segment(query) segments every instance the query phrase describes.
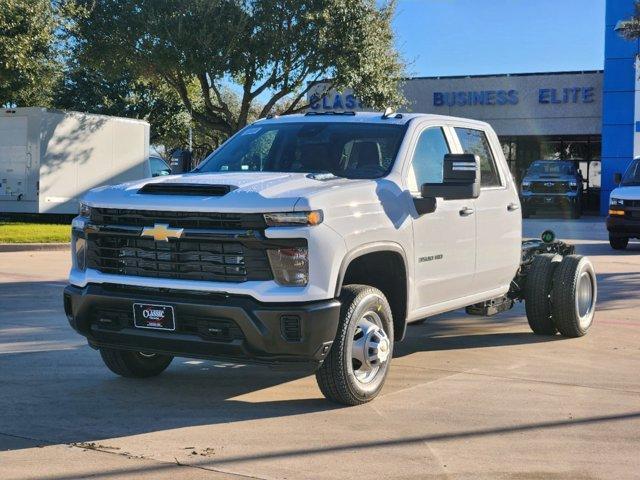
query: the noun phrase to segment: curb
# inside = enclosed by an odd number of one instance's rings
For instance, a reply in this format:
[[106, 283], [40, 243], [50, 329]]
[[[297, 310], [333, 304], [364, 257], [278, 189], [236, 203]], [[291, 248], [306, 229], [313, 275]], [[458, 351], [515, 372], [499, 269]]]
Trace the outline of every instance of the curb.
[[62, 251], [70, 249], [70, 243], [0, 243], [0, 253], [5, 252], [39, 251]]

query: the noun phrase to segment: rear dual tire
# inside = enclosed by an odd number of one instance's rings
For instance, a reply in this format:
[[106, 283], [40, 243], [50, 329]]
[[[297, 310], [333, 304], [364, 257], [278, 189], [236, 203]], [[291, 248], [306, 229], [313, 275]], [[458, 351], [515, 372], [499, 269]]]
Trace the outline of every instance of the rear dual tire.
[[593, 266], [588, 258], [578, 255], [569, 255], [563, 258], [552, 254], [542, 254], [535, 258], [528, 276], [524, 294], [527, 317], [530, 327], [534, 333], [542, 335], [554, 335], [558, 330], [564, 337], [579, 337], [585, 335], [593, 321], [597, 296], [597, 285], [595, 272]]
[[525, 289], [525, 307], [527, 319], [531, 329], [535, 334], [542, 335], [553, 335], [558, 331], [552, 318], [552, 311], [550, 299], [555, 269], [563, 257], [552, 254], [542, 254], [535, 257], [528, 276]]
[[568, 255], [562, 261], [554, 273], [553, 286], [551, 298], [552, 308], [552, 318], [559, 332], [566, 337], [579, 337], [585, 335], [593, 322], [597, 297], [597, 284], [595, 272], [592, 264], [588, 258], [578, 255]]

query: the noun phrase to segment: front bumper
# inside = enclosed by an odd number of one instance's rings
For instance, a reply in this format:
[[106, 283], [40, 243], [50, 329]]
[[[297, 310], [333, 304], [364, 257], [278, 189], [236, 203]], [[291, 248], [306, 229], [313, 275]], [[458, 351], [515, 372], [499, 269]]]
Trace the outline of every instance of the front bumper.
[[[274, 364], [299, 365], [317, 368], [325, 358], [335, 337], [339, 318], [340, 302], [336, 299], [304, 303], [262, 303], [246, 296], [163, 289], [140, 288], [111, 284], [90, 284], [83, 287], [68, 285], [64, 291], [64, 307], [70, 326], [87, 338], [90, 345], [95, 348], [105, 347], [197, 358], [214, 359], [240, 363], [248, 362]], [[133, 303], [169, 305], [174, 308], [176, 331], [169, 331], [141, 329], [133, 327]]]
[[574, 194], [524, 194], [520, 196], [521, 203], [523, 207], [532, 208], [557, 208], [564, 209], [571, 208], [577, 205], [579, 200], [578, 196]]
[[606, 220], [607, 229], [612, 237], [617, 237], [640, 238], [640, 218], [629, 218], [632, 212], [627, 212], [625, 216], [608, 216]]

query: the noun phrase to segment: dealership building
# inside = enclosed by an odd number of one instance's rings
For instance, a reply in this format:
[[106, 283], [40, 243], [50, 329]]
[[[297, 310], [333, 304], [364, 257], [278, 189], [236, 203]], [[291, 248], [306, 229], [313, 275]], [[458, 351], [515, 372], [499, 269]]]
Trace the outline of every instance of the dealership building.
[[[637, 80], [640, 70], [636, 66], [640, 43], [623, 40], [616, 31], [620, 21], [629, 18], [634, 12], [634, 0], [607, 0], [606, 16], [605, 53], [604, 70], [444, 77], [422, 77], [407, 79], [404, 88], [408, 111], [457, 116], [478, 119], [490, 123], [497, 133], [514, 177], [519, 181], [530, 163], [537, 159], [569, 159], [576, 162], [585, 180], [586, 210], [606, 215], [610, 191], [614, 188], [613, 179], [614, 173], [624, 171], [634, 156], [640, 155], [640, 84]], [[332, 92], [321, 100], [311, 104], [311, 111], [358, 110], [362, 108], [353, 92]]]

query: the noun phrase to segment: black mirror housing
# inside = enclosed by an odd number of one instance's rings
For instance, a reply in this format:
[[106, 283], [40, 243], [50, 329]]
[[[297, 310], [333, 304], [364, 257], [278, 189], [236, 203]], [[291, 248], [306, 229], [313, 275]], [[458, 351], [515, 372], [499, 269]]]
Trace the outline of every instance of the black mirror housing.
[[440, 197], [446, 200], [455, 199], [471, 199], [478, 198], [480, 191], [480, 160], [477, 155], [469, 154], [446, 154], [443, 163], [443, 183], [426, 183], [421, 186], [421, 193], [423, 198], [431, 198]]
[[616, 172], [615, 174], [614, 172], [614, 184], [619, 185], [622, 181], [622, 175], [620, 172]]

